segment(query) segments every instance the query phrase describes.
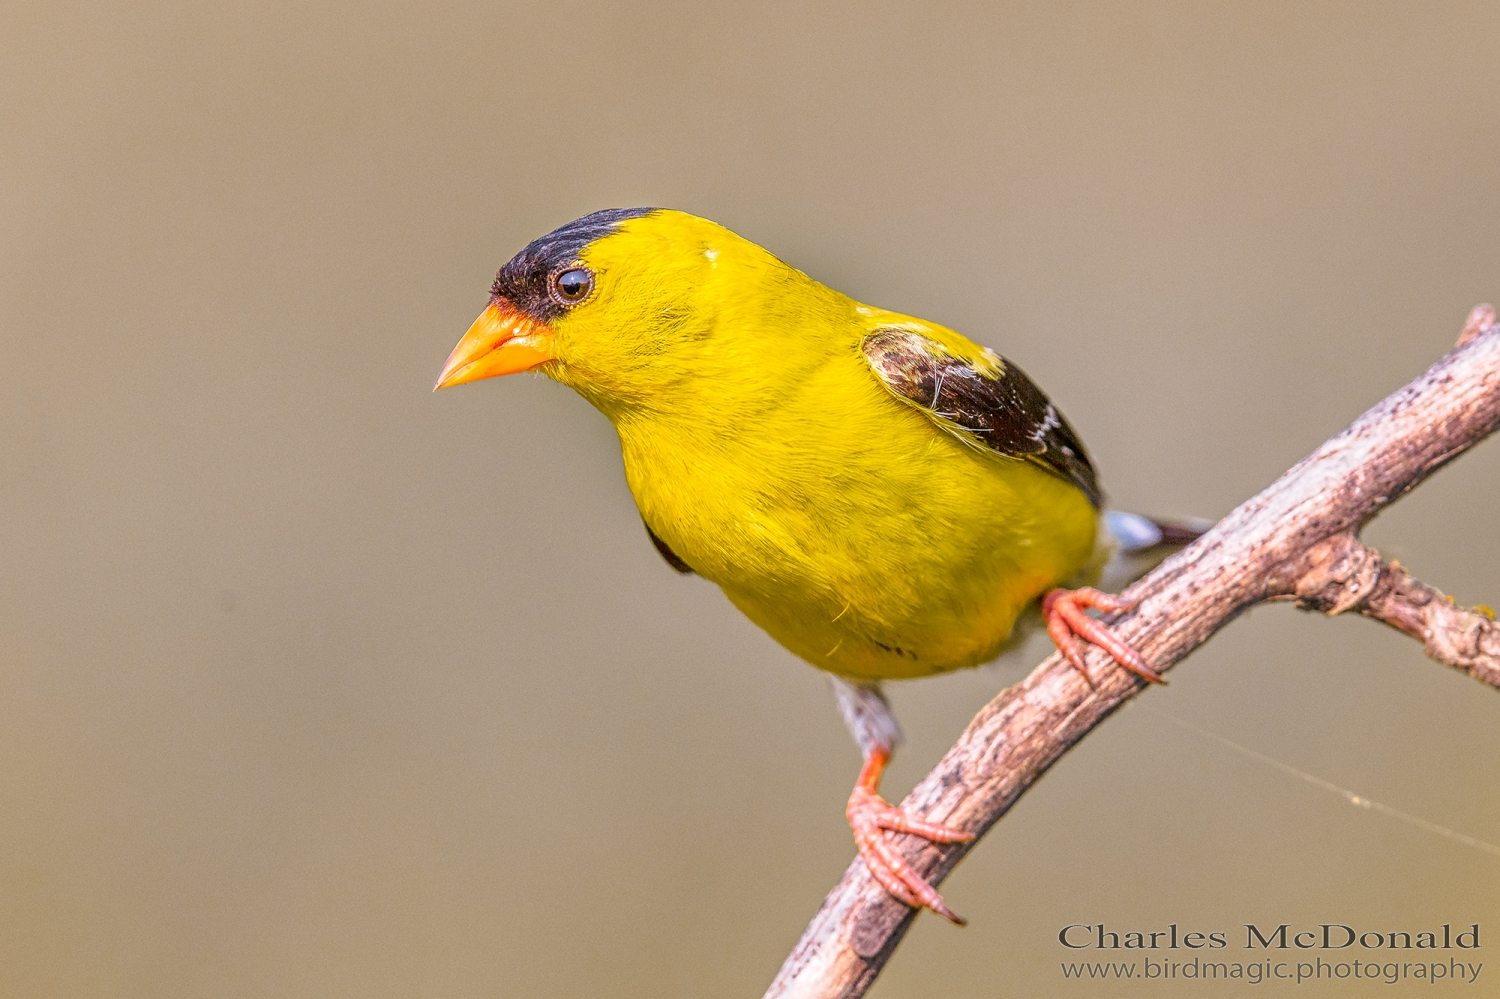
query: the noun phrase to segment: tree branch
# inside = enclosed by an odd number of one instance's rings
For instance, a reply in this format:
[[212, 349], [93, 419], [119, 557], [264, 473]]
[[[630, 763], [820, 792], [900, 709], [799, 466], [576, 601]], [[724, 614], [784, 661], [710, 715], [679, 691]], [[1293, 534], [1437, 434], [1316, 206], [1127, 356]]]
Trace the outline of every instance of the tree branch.
[[[1492, 308], [1474, 308], [1455, 349], [1415, 380], [1398, 390], [1126, 592], [1140, 601], [1133, 611], [1114, 619], [1115, 629], [1159, 671], [1169, 669], [1242, 611], [1267, 599], [1295, 599], [1299, 605], [1332, 613], [1355, 609], [1422, 640], [1430, 656], [1500, 687], [1500, 627], [1484, 612], [1463, 610], [1356, 540], [1359, 530], [1381, 510], [1500, 426], [1500, 331]], [[953, 747], [902, 803], [910, 814], [983, 835], [1065, 751], [1145, 686], [1092, 649], [1089, 662], [1098, 686], [1092, 689], [1060, 656], [1054, 654], [1020, 683], [1002, 692], [980, 711]], [[817, 913], [766, 994], [769, 999], [825, 999], [862, 996], [902, 939], [916, 912], [885, 893], [857, 857]], [[940, 846], [903, 834], [892, 839], [928, 882], [938, 885], [975, 843]]]
[[[1448, 665], [1500, 689], [1500, 627], [1489, 608], [1465, 609], [1456, 605], [1452, 598], [1410, 576], [1397, 562], [1385, 563], [1376, 551], [1349, 534], [1338, 534], [1314, 546], [1288, 576], [1290, 581], [1280, 592], [1272, 592], [1268, 599], [1293, 599], [1302, 609], [1322, 611], [1331, 615], [1354, 609], [1422, 641], [1429, 657]], [[1273, 579], [1272, 588], [1283, 584]]]

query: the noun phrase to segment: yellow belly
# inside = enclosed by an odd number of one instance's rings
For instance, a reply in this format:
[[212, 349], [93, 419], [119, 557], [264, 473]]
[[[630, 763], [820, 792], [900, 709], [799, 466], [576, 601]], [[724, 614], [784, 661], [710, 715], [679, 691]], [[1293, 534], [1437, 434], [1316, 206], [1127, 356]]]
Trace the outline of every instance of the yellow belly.
[[842, 377], [803, 388], [820, 399], [819, 412], [840, 418], [809, 419], [795, 401], [728, 436], [703, 434], [688, 428], [620, 426], [628, 480], [644, 518], [654, 531], [698, 573], [718, 584], [737, 607], [791, 651], [817, 667], [857, 679], [911, 678], [976, 665], [997, 656], [1026, 604], [1083, 569], [1094, 549], [1096, 512], [1077, 488], [1027, 461], [1005, 458], [971, 446], [936, 427], [926, 416], [889, 398], [878, 386]]

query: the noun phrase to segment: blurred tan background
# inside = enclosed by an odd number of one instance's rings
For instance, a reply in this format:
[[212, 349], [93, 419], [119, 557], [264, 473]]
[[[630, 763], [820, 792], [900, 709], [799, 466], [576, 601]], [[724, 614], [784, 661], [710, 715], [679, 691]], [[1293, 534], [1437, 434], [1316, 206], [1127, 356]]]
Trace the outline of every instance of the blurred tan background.
[[[493, 271], [531, 238], [597, 207], [662, 204], [715, 218], [854, 297], [952, 325], [1024, 364], [1082, 431], [1116, 505], [1163, 514], [1220, 516], [1448, 349], [1472, 303], [1500, 298], [1500, 6], [1476, 3], [644, 5], [185, 3], [147, 1], [0, 8], [0, 995], [21, 997], [758, 996], [854, 852], [842, 811], [859, 760], [820, 677], [744, 621], [709, 583], [675, 575], [649, 546], [624, 484], [613, 430], [577, 396], [545, 379], [515, 378], [430, 394], [439, 364], [484, 303]], [[1030, 793], [943, 888], [970, 928], [920, 919], [874, 996], [1139, 995], [1142, 989], [1062, 981], [1057, 930], [1071, 922], [1141, 930], [1340, 922], [1380, 931], [1482, 923], [1485, 942], [1500, 934], [1500, 859], [1345, 801], [1135, 707], [1102, 726]], [[1425, 820], [1494, 842], [1500, 838], [1500, 699], [1381, 626], [1274, 607], [1237, 621], [1142, 702]], [[1500, 445], [1490, 442], [1400, 503], [1366, 537], [1463, 602], [1500, 602]], [[894, 688], [909, 740], [886, 784], [899, 799], [989, 696], [1041, 659], [1040, 644], [1014, 663]], [[1375, 986], [1350, 982], [1311, 994], [1364, 995]]]

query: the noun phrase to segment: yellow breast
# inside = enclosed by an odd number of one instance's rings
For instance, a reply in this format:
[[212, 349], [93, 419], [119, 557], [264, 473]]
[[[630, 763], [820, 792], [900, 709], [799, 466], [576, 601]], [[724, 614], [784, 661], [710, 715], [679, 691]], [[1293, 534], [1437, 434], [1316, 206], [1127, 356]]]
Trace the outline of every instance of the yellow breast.
[[1082, 569], [1094, 548], [1095, 512], [1077, 488], [1029, 463], [981, 452], [940, 431], [922, 414], [895, 401], [872, 377], [862, 358], [850, 354], [808, 373], [784, 404], [736, 427], [620, 426], [627, 477], [645, 520], [695, 571], [718, 584], [737, 607], [789, 649], [820, 668], [856, 678], [914, 677], [974, 665], [997, 655], [1024, 605]]

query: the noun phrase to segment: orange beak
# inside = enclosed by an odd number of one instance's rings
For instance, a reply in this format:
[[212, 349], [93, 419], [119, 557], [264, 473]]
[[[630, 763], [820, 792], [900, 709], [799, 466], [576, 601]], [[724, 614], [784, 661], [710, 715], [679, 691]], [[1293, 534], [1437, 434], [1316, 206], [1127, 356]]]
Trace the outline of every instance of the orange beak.
[[553, 331], [549, 326], [522, 313], [504, 300], [497, 300], [484, 310], [450, 354], [433, 390], [483, 379], [527, 370], [555, 357], [552, 348]]

